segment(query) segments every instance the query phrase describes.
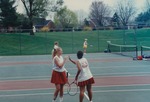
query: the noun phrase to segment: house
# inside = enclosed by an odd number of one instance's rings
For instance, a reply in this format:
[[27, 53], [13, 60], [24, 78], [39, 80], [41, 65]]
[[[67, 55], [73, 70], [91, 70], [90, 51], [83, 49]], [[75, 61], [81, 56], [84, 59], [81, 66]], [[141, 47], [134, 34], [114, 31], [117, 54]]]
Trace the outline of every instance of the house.
[[49, 31], [54, 29], [55, 27], [54, 22], [51, 20], [47, 20], [43, 19], [38, 22], [34, 22], [34, 24], [36, 31]]

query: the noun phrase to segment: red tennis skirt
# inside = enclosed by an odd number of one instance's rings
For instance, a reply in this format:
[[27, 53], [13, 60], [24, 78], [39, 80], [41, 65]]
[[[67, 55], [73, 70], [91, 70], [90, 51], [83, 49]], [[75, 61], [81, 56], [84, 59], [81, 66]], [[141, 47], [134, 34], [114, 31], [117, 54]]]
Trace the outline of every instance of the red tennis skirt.
[[66, 76], [66, 72], [65, 71], [63, 72], [58, 72], [53, 70], [51, 79], [51, 83], [58, 84], [63, 84], [67, 83], [67, 79], [68, 80]]
[[94, 84], [95, 82], [93, 77], [89, 79], [81, 82], [78, 82], [78, 86], [85, 86], [90, 84]]

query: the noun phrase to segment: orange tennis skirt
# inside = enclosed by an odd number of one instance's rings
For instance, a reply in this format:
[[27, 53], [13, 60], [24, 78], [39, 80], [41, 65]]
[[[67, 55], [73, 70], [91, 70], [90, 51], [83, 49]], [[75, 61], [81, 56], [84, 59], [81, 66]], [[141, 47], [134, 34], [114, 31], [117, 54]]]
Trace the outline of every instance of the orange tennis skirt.
[[78, 82], [78, 86], [85, 86], [90, 84], [94, 84], [95, 82], [93, 77], [89, 79], [81, 82]]
[[58, 84], [63, 84], [67, 83], [68, 80], [66, 76], [66, 72], [65, 71], [63, 72], [58, 72], [53, 70], [51, 79], [51, 83]]

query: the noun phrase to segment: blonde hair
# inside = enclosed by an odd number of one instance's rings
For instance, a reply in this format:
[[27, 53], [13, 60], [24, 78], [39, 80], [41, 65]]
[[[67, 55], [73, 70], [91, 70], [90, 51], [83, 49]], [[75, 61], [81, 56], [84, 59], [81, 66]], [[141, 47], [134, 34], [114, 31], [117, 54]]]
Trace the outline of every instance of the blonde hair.
[[56, 56], [57, 52], [61, 50], [59, 49], [63, 49], [60, 47], [55, 48], [57, 49], [53, 49], [52, 54], [52, 59]]

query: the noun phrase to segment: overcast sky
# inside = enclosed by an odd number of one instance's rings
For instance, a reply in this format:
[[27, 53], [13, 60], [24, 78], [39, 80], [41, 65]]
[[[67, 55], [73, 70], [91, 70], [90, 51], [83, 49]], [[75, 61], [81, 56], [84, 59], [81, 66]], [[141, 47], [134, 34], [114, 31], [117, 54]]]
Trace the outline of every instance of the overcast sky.
[[[77, 10], [84, 11], [88, 14], [89, 13], [89, 9], [92, 2], [93, 1], [95, 0], [93, 0], [64, 0], [65, 4], [70, 10], [77, 11]], [[138, 13], [139, 12], [143, 11], [146, 3], [144, 2], [147, 0], [129, 0], [130, 2], [134, 4], [134, 5], [137, 9]], [[122, 1], [120, 0], [96, 0], [97, 1], [102, 1], [106, 4], [112, 8], [112, 10], [116, 8], [115, 7], [118, 1]], [[21, 2], [19, 2], [18, 5], [17, 11], [21, 13], [23, 12], [23, 6]]]

